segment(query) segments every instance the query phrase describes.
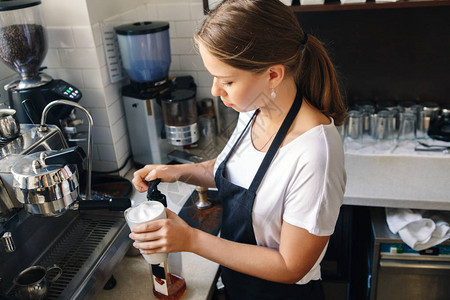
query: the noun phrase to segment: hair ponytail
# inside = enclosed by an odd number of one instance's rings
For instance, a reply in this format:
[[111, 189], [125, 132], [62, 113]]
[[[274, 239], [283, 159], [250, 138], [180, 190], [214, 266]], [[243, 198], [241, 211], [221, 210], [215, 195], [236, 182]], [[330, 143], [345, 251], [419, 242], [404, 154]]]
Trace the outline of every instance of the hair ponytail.
[[320, 41], [309, 33], [307, 41], [304, 46], [303, 53], [299, 64], [294, 73], [295, 82], [302, 88], [303, 94], [307, 101], [327, 115], [333, 117], [334, 121], [337, 126], [342, 125], [346, 117], [346, 113], [347, 109], [342, 101], [342, 97], [340, 92], [335, 69], [325, 49]]

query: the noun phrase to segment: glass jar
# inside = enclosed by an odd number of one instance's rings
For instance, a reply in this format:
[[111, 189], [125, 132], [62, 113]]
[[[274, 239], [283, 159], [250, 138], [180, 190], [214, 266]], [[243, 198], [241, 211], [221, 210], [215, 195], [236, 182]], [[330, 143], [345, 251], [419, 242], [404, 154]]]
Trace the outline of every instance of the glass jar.
[[34, 79], [39, 76], [39, 69], [47, 53], [48, 46], [47, 43], [47, 34], [42, 22], [40, 11], [40, 5], [41, 1], [0, 1], [0, 58], [7, 66], [20, 74], [22, 80]]

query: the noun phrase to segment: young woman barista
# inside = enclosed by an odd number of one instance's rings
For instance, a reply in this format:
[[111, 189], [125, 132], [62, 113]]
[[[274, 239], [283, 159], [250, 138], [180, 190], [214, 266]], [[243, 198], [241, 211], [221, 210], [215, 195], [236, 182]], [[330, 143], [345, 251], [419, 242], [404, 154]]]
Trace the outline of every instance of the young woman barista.
[[133, 184], [139, 192], [147, 191], [147, 181], [159, 178], [166, 182], [181, 181], [199, 186], [216, 187], [223, 206], [223, 219], [220, 238], [190, 227], [173, 212], [168, 211], [168, 219], [155, 221], [134, 227], [130, 237], [135, 240], [134, 246], [145, 253], [190, 251], [220, 264], [227, 299], [322, 299], [323, 293], [320, 282], [320, 262], [324, 256], [329, 238], [333, 231], [343, 199], [346, 179], [341, 138], [335, 126], [342, 124], [347, 112], [340, 96], [334, 68], [319, 40], [304, 33], [291, 9], [277, 0], [226, 0], [207, 16], [195, 39], [205, 66], [214, 78], [211, 94], [220, 97], [224, 104], [240, 113], [236, 129], [221, 154], [214, 160], [198, 164], [176, 165], [148, 165], [134, 173]]

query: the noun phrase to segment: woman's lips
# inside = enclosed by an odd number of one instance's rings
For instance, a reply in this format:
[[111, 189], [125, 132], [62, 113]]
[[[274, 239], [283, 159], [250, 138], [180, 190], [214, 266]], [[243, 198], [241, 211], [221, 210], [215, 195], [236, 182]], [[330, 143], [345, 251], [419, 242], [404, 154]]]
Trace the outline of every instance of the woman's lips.
[[228, 107], [231, 107], [233, 104], [225, 102], [226, 101], [222, 100], [223, 104]]

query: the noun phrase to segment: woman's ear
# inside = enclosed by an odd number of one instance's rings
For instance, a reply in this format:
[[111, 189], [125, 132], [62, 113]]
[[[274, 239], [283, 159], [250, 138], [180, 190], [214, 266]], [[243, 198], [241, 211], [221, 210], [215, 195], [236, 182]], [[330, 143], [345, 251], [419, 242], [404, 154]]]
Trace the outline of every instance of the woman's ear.
[[272, 66], [269, 69], [269, 84], [270, 88], [274, 89], [275, 88], [281, 83], [284, 78], [285, 74], [285, 66], [280, 64]]

